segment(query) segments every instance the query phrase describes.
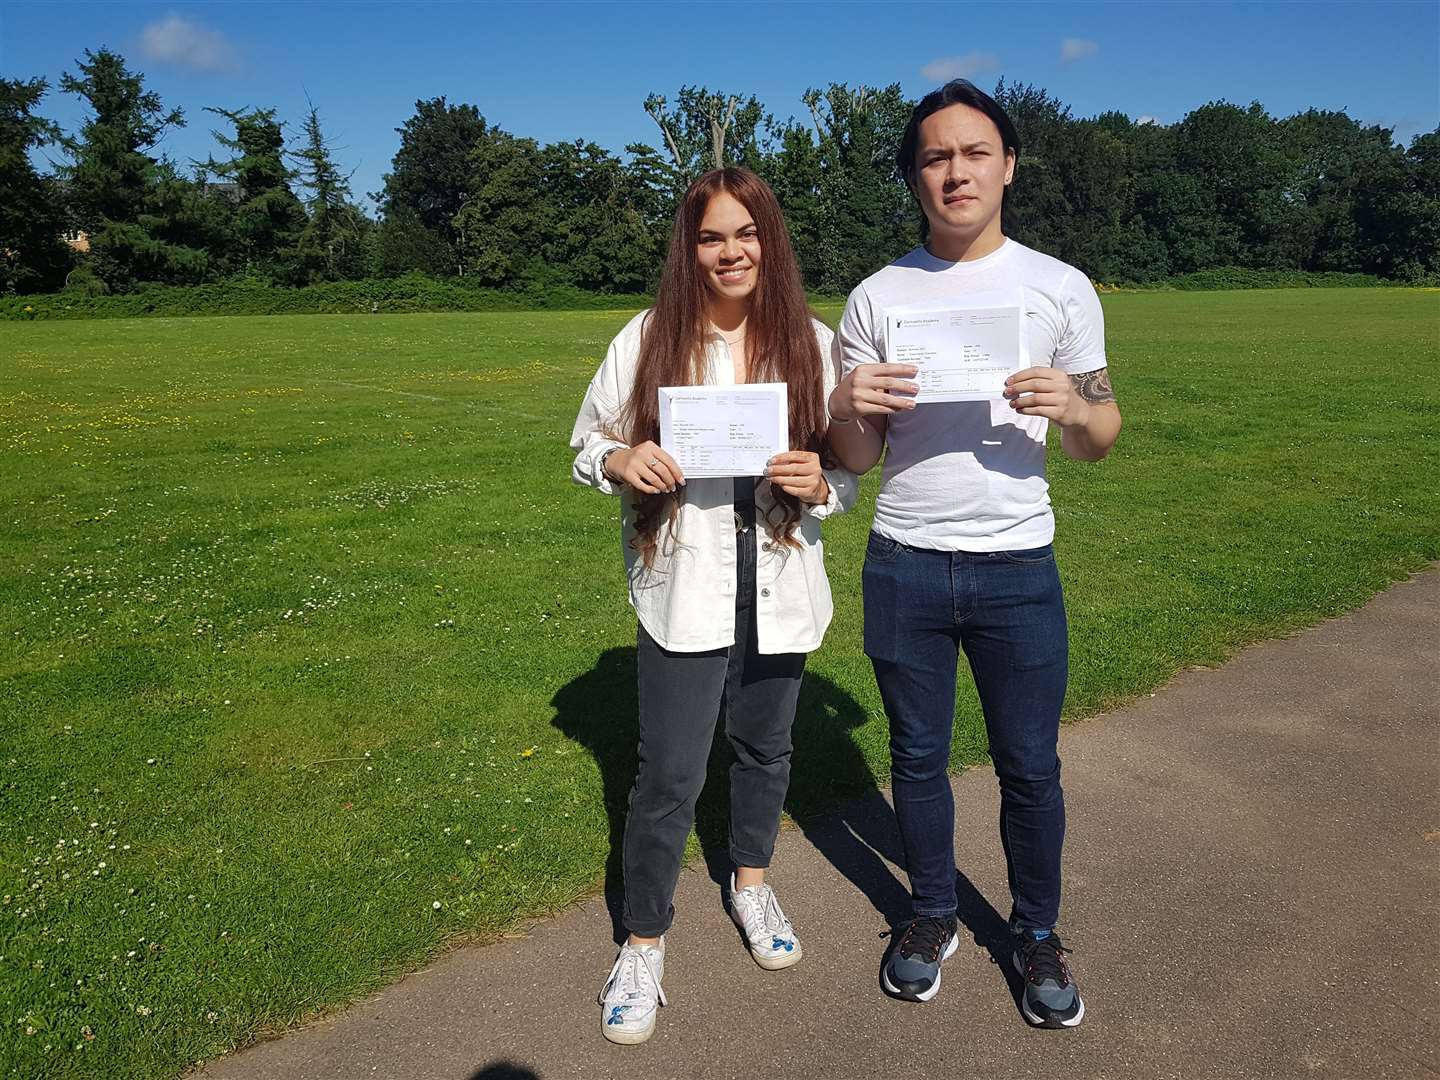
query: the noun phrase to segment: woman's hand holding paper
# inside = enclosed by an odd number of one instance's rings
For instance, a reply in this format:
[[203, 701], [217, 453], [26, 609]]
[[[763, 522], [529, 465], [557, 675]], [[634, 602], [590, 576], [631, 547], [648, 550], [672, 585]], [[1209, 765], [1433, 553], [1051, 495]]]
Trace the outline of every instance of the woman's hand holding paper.
[[806, 503], [817, 504], [825, 502], [829, 496], [829, 487], [822, 471], [819, 457], [816, 453], [805, 451], [789, 451], [772, 457], [767, 464], [766, 476], [773, 485]]
[[605, 470], [612, 480], [616, 480], [642, 493], [672, 492], [685, 483], [683, 472], [670, 454], [652, 441], [646, 441], [634, 447], [616, 450], [605, 460]]

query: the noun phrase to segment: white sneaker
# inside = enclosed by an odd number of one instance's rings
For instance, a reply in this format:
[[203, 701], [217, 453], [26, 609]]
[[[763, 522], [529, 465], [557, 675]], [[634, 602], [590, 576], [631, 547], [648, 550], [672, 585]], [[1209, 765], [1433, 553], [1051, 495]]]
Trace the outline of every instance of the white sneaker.
[[743, 933], [752, 956], [761, 967], [771, 970], [783, 969], [798, 963], [804, 955], [792, 925], [784, 913], [772, 888], [766, 883], [737, 890], [733, 872], [730, 881], [731, 915]]
[[662, 937], [658, 946], [633, 946], [627, 943], [622, 946], [605, 985], [597, 999], [602, 1005], [602, 1032], [608, 1041], [623, 1044], [635, 1044], [645, 1042], [654, 1032], [658, 1007], [667, 1003], [661, 984], [664, 962], [664, 941]]

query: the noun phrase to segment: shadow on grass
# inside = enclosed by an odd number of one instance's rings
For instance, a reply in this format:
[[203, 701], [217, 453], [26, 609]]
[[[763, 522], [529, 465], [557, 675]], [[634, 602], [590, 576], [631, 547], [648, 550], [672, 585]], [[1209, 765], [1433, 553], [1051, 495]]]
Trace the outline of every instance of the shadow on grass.
[[[910, 895], [898, 874], [903, 873], [903, 854], [893, 813], [851, 732], [868, 719], [854, 698], [826, 677], [807, 671], [802, 686], [795, 723], [791, 784], [785, 807], [811, 844], [863, 894], [890, 926], [910, 916]], [[605, 875], [605, 896], [616, 944], [624, 940], [622, 846], [629, 791], [636, 772], [638, 731], [634, 647], [607, 649], [593, 668], [561, 688], [551, 702], [557, 711], [552, 725], [591, 752], [601, 772], [611, 842]], [[695, 827], [710, 878], [722, 890], [731, 872], [728, 850], [729, 791], [725, 776], [733, 756], [721, 724], [716, 724], [706, 785], [697, 806]], [[1014, 990], [1018, 983], [1010, 977], [1008, 932], [1004, 918], [963, 875], [957, 873], [960, 919], [980, 946], [989, 950]]]

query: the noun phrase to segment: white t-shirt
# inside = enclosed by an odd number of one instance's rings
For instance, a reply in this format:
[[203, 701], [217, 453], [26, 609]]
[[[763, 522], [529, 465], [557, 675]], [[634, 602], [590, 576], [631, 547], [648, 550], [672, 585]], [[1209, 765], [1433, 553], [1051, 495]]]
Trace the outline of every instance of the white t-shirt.
[[[884, 536], [918, 548], [983, 552], [1032, 549], [1052, 542], [1054, 527], [1045, 472], [1047, 419], [1014, 413], [1007, 400], [922, 403], [917, 408], [889, 416], [882, 483], [872, 528]], [[1023, 365], [1056, 367], [1074, 375], [1106, 367], [1103, 315], [1095, 290], [1083, 272], [1007, 238], [995, 252], [974, 261], [947, 262], [919, 247], [863, 281], [849, 297], [836, 337], [844, 374], [860, 364], [886, 362], [886, 314], [941, 309], [977, 293], [1022, 290], [1029, 356]]]

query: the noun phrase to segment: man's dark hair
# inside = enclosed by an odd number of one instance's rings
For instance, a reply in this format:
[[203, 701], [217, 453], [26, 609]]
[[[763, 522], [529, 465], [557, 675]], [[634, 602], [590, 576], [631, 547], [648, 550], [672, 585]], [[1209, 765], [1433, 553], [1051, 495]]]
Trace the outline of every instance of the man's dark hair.
[[926, 118], [944, 108], [957, 104], [970, 106], [985, 114], [997, 127], [1005, 150], [1019, 157], [1021, 145], [1016, 127], [1004, 109], [990, 96], [965, 79], [954, 79], [923, 97], [913, 110], [903, 135], [895, 162], [910, 189], [914, 192], [916, 179], [916, 159], [919, 127]]

